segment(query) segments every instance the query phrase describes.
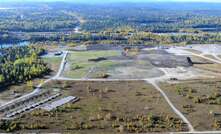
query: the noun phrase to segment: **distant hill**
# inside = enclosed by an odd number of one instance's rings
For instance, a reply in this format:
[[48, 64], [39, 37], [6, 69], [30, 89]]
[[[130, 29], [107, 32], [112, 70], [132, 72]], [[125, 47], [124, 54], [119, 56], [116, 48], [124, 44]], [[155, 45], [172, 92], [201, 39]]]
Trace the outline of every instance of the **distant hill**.
[[[180, 0], [177, 2], [175, 2], [179, 0], [9, 0], [6, 1], [0, 0], [0, 7], [10, 7], [10, 5], [14, 7], [17, 7], [19, 4], [25, 6], [33, 7], [37, 5], [41, 5], [41, 3], [51, 3], [51, 5], [56, 6], [64, 5], [69, 6], [76, 3], [81, 4], [106, 4], [113, 3], [109, 5], [112, 6], [117, 5], [132, 6], [136, 6], [136, 5], [140, 6], [142, 2], [142, 6], [144, 6], [148, 8], [157, 9], [176, 10], [221, 10], [221, 5], [221, 0], [210, 0], [210, 4], [205, 2], [209, 0], [193, 0], [196, 1], [201, 1], [199, 2], [180, 2], [183, 1], [194, 1], [192, 0]], [[213, 3], [215, 2], [220, 2], [220, 3]]]
[[119, 2], [117, 3], [122, 2], [131, 2], [135, 3], [140, 2], [204, 2], [215, 3], [213, 2], [217, 3], [217, 2], [221, 3], [221, 1], [219, 0], [104, 0], [106, 1], [102, 0], [1, 0], [0, 3], [3, 2], [53, 2], [57, 1], [70, 2], [87, 3], [106, 3]]

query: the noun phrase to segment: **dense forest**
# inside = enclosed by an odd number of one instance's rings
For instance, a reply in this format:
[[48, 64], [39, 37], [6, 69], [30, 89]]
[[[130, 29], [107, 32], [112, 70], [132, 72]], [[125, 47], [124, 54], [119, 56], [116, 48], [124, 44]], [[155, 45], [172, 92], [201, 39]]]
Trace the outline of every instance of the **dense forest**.
[[75, 28], [79, 23], [75, 16], [71, 14], [69, 14], [62, 10], [57, 11], [46, 7], [45, 8], [35, 9], [37, 8], [31, 9], [33, 8], [23, 8], [15, 10], [4, 10], [0, 11], [0, 31], [3, 32], [46, 32], [59, 31], [63, 31]]
[[[28, 4], [15, 7], [17, 9], [4, 10], [0, 10], [0, 43], [15, 43], [21, 41], [42, 42], [46, 41], [67, 42], [73, 42], [77, 44], [91, 44], [95, 43], [100, 44], [165, 44], [181, 43], [183, 44], [200, 43], [220, 43], [221, 39], [220, 35], [221, 27], [221, 15], [219, 14], [221, 5], [217, 4], [209, 4], [205, 5], [198, 3], [192, 4], [189, 6], [188, 4], [184, 5], [176, 3], [149, 4], [135, 4], [85, 5], [66, 3], [39, 3], [37, 4]], [[82, 32], [78, 33], [75, 32], [75, 27], [79, 27]]]
[[[82, 29], [93, 32], [97, 32], [102, 31], [108, 28], [116, 28], [127, 25], [136, 29], [140, 31], [157, 32], [155, 33], [168, 32], [179, 32], [180, 29], [187, 28], [195, 28], [200, 29], [205, 28], [208, 30], [212, 28], [216, 31], [220, 30], [221, 26], [221, 21], [220, 14], [216, 13], [221, 11], [216, 8], [211, 10], [210, 8], [206, 9], [202, 8], [199, 4], [198, 8], [188, 9], [178, 9], [183, 7], [182, 3], [177, 5], [177, 9], [174, 9], [173, 5], [175, 4], [171, 3], [166, 10], [163, 3], [161, 4], [129, 4], [107, 5], [87, 6], [87, 8], [84, 6], [77, 6], [79, 7], [69, 9], [79, 13], [88, 21], [82, 25]], [[211, 5], [206, 5], [209, 7]]]
[[50, 69], [47, 66], [39, 57], [41, 55], [46, 52], [45, 51], [45, 50], [39, 47], [29, 46], [25, 46], [21, 47], [14, 47], [2, 49], [0, 49], [0, 87], [22, 82], [38, 77], [39, 77], [45, 74], [49, 73]]
[[128, 27], [118, 27], [120, 28], [112, 29], [108, 29], [104, 31], [96, 33], [85, 32], [76, 34], [65, 35], [57, 37], [44, 37], [32, 38], [32, 41], [36, 42], [40, 41], [43, 42], [48, 41], [52, 41], [63, 42], [63, 44], [65, 44], [70, 42], [73, 44], [78, 45], [85, 44], [83, 45], [98, 44], [129, 44], [134, 45], [132, 44], [153, 45], [160, 45], [181, 44], [183, 45], [188, 44], [198, 44], [217, 43], [221, 43], [221, 34], [219, 33], [195, 32], [191, 33], [175, 33], [159, 34], [150, 32], [138, 31], [132, 28]]
[[[189, 8], [185, 9], [183, 4], [176, 4], [177, 8], [174, 8], [174, 3], [168, 4], [125, 4], [84, 5], [74, 4], [68, 3], [50, 4], [42, 3], [44, 4], [28, 5], [22, 6], [18, 8], [9, 10], [0, 10], [0, 31], [23, 32], [52, 32], [65, 31], [70, 30], [77, 26], [81, 23], [82, 30], [89, 32], [99, 32], [111, 28], [117, 28], [123, 26], [129, 26], [137, 30], [142, 31], [155, 32], [159, 33], [164, 32], [179, 32], [180, 29], [187, 28], [193, 28], [200, 29], [217, 31], [221, 30], [221, 15], [217, 12], [220, 12], [219, 4], [213, 10], [214, 5], [210, 4], [207, 5], [207, 8], [203, 8], [199, 3], [191, 4], [191, 6], [185, 5]], [[200, 5], [195, 7], [190, 8], [192, 5], [196, 5]]]

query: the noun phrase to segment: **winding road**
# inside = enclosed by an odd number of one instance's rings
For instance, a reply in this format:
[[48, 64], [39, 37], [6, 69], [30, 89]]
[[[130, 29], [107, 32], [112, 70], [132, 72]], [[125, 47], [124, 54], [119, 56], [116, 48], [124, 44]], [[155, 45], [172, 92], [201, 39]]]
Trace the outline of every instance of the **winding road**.
[[218, 55], [214, 54], [213, 55], [217, 60], [221, 61], [221, 59]]

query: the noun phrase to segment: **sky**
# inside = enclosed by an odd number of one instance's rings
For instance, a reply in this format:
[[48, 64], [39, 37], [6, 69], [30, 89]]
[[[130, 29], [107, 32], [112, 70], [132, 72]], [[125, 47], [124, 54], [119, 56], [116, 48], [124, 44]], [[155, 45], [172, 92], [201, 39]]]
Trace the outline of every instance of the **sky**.
[[134, 3], [141, 2], [206, 2], [215, 3], [217, 2], [221, 3], [221, 0], [0, 0], [0, 2], [16, 2], [14, 1], [19, 2], [31, 2], [29, 1], [36, 2], [47, 2], [62, 1], [70, 2], [91, 3], [102, 3], [106, 2], [104, 3], [111, 2], [136, 2]]

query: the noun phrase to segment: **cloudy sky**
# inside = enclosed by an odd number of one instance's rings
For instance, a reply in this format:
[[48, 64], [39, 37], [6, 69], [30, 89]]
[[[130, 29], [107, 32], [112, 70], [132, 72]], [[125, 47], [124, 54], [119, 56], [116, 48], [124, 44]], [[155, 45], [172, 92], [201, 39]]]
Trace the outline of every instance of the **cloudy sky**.
[[0, 2], [11, 2], [9, 1], [15, 2], [13, 1], [20, 2], [26, 2], [31, 1], [38, 2], [36, 1], [41, 2], [47, 2], [60, 1], [75, 2], [91, 3], [96, 3], [111, 2], [210, 2], [214, 3], [215, 2], [220, 2], [221, 4], [221, 0], [0, 0]]

